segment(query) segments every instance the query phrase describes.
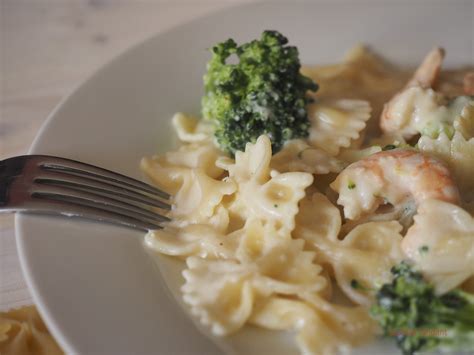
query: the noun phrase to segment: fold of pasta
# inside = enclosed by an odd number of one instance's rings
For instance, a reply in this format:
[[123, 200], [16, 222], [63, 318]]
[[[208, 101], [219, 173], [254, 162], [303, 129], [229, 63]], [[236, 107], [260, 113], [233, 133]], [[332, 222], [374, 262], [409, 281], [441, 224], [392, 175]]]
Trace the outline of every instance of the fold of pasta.
[[371, 222], [358, 225], [342, 240], [337, 239], [341, 226], [341, 219], [339, 210], [322, 194], [316, 193], [310, 198], [304, 199], [301, 203], [301, 211], [297, 218], [297, 226], [292, 235], [306, 240], [317, 253], [316, 261], [331, 265], [338, 285], [347, 297], [357, 304], [368, 306], [372, 304], [375, 290], [380, 285], [391, 280], [390, 268], [404, 258], [401, 249], [402, 238], [401, 233], [402, 227], [397, 221], [379, 222]]
[[402, 242], [402, 248], [407, 257], [413, 261], [427, 279], [434, 284], [437, 293], [444, 293], [460, 285], [470, 277], [474, 276], [474, 217], [460, 207], [449, 203], [437, 200], [427, 200], [418, 207], [418, 214], [414, 217], [415, 223], [408, 231]]
[[370, 101], [373, 111], [372, 117], [367, 123], [367, 133], [370, 137], [379, 133], [378, 121], [384, 105], [393, 95], [403, 87], [408, 79], [410, 72], [402, 70], [390, 64], [383, 58], [372, 51], [371, 49], [359, 44], [349, 50], [342, 63], [322, 66], [304, 67], [302, 69], [303, 74], [308, 76], [318, 83], [320, 87], [316, 95], [316, 99], [335, 100], [343, 98], [365, 100]]
[[354, 144], [353, 148], [360, 146], [363, 138], [362, 133], [371, 114], [371, 107], [369, 102], [363, 100], [341, 99], [342, 100], [328, 101], [319, 100], [308, 106], [308, 115], [311, 125], [309, 131], [308, 141], [311, 146], [316, 147], [325, 151], [334, 157], [338, 154], [341, 148], [347, 148]]
[[298, 211], [298, 201], [305, 196], [305, 189], [312, 184], [314, 178], [311, 174], [303, 172], [295, 172], [279, 173], [270, 169], [271, 153], [271, 146], [269, 138], [265, 136], [260, 136], [255, 144], [247, 144], [245, 152], [236, 152], [235, 161], [228, 158], [218, 160], [216, 164], [229, 172], [229, 180], [235, 181], [237, 188], [235, 197], [229, 204], [229, 210], [234, 217], [244, 221], [252, 217], [256, 217], [263, 221], [274, 224], [277, 229], [283, 228], [290, 233], [295, 227], [294, 217]]
[[321, 275], [322, 270], [321, 266], [313, 262], [315, 252], [303, 251], [304, 241], [292, 239], [289, 235], [280, 233], [270, 224], [263, 225], [259, 220], [255, 219], [248, 222], [244, 229], [239, 231], [240, 237], [234, 260], [230, 260], [190, 257], [186, 260], [188, 269], [182, 272], [185, 279], [182, 289], [184, 301], [191, 306], [192, 313], [199, 317], [202, 323], [210, 326], [213, 333], [217, 335], [229, 334], [243, 326], [252, 313], [254, 304], [273, 295], [285, 295], [297, 297], [303, 293], [317, 293], [324, 290], [327, 284], [326, 278]]
[[281, 173], [288, 172], [305, 172], [313, 174], [317, 174], [338, 173], [347, 165], [342, 161], [332, 156], [324, 150], [312, 147], [308, 143], [303, 140], [293, 140], [288, 142], [281, 150], [272, 157], [271, 162], [271, 168], [276, 170]]
[[27, 306], [19, 309], [15, 309], [5, 312], [0, 312], [0, 353], [3, 355], [17, 355], [26, 354], [49, 355], [63, 354], [63, 352], [50, 334], [34, 306]]
[[457, 131], [467, 140], [474, 137], [474, 101], [472, 98], [469, 103], [465, 105], [461, 112], [459, 116], [454, 119], [453, 126], [456, 132]]
[[255, 325], [269, 329], [278, 330], [290, 330], [296, 332], [296, 342], [301, 354], [325, 354], [330, 355], [348, 351], [351, 346], [346, 339], [341, 339], [340, 335], [333, 329], [327, 325], [317, 312], [313, 308], [303, 301], [278, 297], [272, 297], [259, 305], [252, 315], [249, 322]]
[[210, 141], [213, 139], [213, 128], [210, 122], [208, 121], [178, 112], [173, 116], [172, 121], [173, 127], [174, 127], [179, 139], [183, 142], [190, 143]]
[[[170, 224], [161, 230], [150, 231], [145, 237], [145, 243], [150, 249], [167, 255], [184, 257], [191, 256], [198, 256], [204, 258], [210, 258], [214, 259], [218, 258], [227, 259], [231, 259], [235, 258], [235, 253], [240, 235], [236, 233], [225, 235], [223, 231], [210, 224], [191, 224], [183, 226]], [[225, 213], [225, 209], [218, 209]]]
[[274, 296], [258, 304], [249, 321], [250, 323], [270, 329], [281, 330], [293, 330], [296, 334], [296, 342], [302, 354], [323, 354], [327, 355], [345, 353], [349, 352], [352, 347], [366, 343], [374, 337], [376, 325], [363, 307], [349, 307], [332, 304], [317, 296], [311, 295], [307, 296], [303, 295], [301, 300], [285, 298], [278, 296]]
[[215, 165], [215, 160], [222, 155], [213, 145], [188, 145], [159, 157], [149, 158], [143, 158], [141, 162], [141, 168], [150, 178], [166, 191], [174, 195], [173, 199], [174, 209], [169, 213], [171, 217], [181, 225], [193, 223], [205, 223], [213, 225], [221, 229], [226, 229], [227, 225], [223, 211], [217, 216], [218, 207], [225, 195], [231, 195], [235, 192], [237, 187], [233, 180], [222, 180], [218, 178], [222, 175], [223, 170]]

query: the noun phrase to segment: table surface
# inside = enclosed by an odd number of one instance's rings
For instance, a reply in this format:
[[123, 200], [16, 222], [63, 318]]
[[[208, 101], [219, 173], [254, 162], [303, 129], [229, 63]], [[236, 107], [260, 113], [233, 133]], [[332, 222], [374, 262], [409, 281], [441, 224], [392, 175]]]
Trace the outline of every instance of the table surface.
[[[171, 27], [211, 12], [251, 0], [70, 0], [0, 0], [0, 160], [12, 156], [25, 154], [46, 117], [65, 95], [101, 66], [132, 45]], [[0, 311], [33, 303], [21, 272], [15, 243], [13, 215], [0, 215]]]

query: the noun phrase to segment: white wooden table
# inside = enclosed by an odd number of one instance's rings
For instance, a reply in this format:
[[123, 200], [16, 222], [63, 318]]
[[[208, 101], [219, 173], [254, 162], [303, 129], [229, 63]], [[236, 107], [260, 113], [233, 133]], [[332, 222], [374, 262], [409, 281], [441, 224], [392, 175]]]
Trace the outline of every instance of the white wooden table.
[[[102, 65], [130, 46], [156, 33], [204, 14], [250, 0], [62, 0], [0, 0], [0, 160], [12, 156], [26, 153], [32, 141], [48, 114], [64, 96]], [[15, 244], [13, 216], [0, 214], [0, 311], [33, 303], [21, 273]]]

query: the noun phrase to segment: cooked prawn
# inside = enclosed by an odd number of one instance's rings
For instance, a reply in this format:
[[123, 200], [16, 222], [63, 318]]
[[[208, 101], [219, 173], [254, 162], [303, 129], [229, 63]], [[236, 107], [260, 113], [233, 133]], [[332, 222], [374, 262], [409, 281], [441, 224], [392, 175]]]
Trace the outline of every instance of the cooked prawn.
[[420, 121], [426, 121], [430, 115], [428, 113], [436, 110], [445, 98], [431, 89], [436, 81], [438, 77], [444, 57], [445, 51], [441, 48], [434, 48], [425, 58], [405, 87], [388, 102], [384, 106], [380, 120], [380, 127], [385, 134], [400, 133], [404, 138], [408, 139], [419, 133], [419, 129]]
[[474, 72], [470, 72], [466, 74], [463, 79], [463, 85], [464, 93], [467, 95], [473, 96], [474, 94]]
[[381, 205], [391, 204], [398, 212], [409, 209], [414, 213], [418, 204], [426, 199], [435, 199], [458, 204], [460, 199], [457, 187], [447, 167], [440, 161], [432, 157], [410, 149], [397, 149], [393, 150], [380, 152], [358, 161], [345, 168], [330, 186], [334, 190], [339, 193], [337, 203], [343, 206], [345, 218], [352, 220], [356, 220], [374, 213]]

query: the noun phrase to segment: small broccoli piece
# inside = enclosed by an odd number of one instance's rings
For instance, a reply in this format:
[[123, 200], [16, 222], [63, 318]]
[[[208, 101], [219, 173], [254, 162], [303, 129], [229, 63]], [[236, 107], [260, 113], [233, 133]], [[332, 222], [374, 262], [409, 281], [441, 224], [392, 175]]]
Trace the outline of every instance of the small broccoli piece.
[[[259, 135], [266, 134], [270, 138], [274, 154], [282, 147], [285, 141], [295, 138], [308, 136], [309, 121], [305, 107], [309, 100], [306, 96], [307, 90], [316, 91], [318, 87], [311, 79], [300, 74], [300, 65], [297, 47], [287, 45], [288, 39], [276, 31], [264, 31], [259, 39], [240, 45], [231, 39], [218, 44], [212, 48], [212, 57], [207, 66], [207, 73], [204, 77], [205, 94], [202, 100], [202, 109], [203, 117], [214, 122], [216, 140], [222, 149], [232, 155], [238, 150], [244, 151], [247, 142], [255, 142]], [[231, 64], [232, 59], [239, 61]]]
[[385, 146], [382, 149], [382, 151], [392, 150], [397, 148], [397, 146], [393, 144], [389, 144]]
[[395, 337], [398, 346], [403, 354], [412, 354], [423, 351], [442, 350], [454, 351], [459, 350], [474, 350], [474, 295], [470, 294], [459, 289], [456, 289], [442, 295], [436, 295], [433, 285], [424, 280], [421, 273], [414, 271], [409, 264], [403, 262], [398, 265], [394, 266], [391, 271], [394, 277], [392, 282], [382, 285], [376, 295], [376, 303], [371, 308], [371, 316], [378, 321], [382, 328], [385, 336]]

